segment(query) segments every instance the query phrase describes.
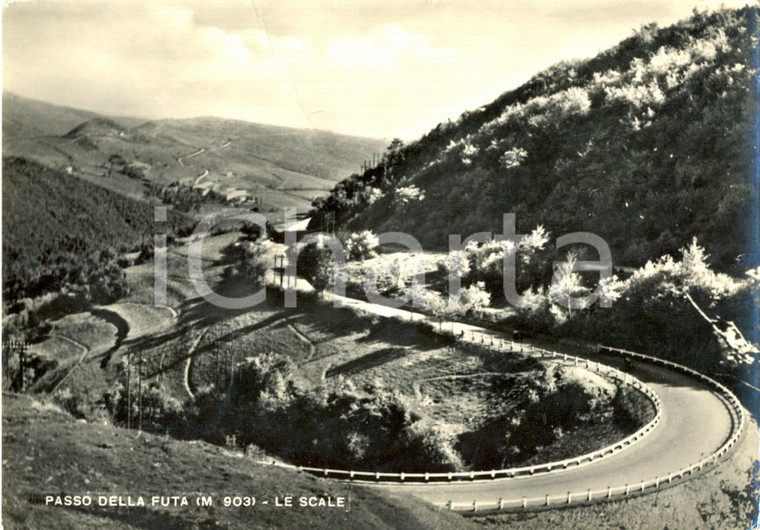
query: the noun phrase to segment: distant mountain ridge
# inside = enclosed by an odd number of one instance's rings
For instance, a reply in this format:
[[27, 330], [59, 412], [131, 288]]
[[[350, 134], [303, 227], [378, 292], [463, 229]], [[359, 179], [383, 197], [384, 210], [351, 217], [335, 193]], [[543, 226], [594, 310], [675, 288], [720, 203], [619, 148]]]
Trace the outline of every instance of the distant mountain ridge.
[[[3, 92], [2, 130], [4, 138], [43, 136], [62, 136], [78, 125], [90, 120], [104, 118], [101, 114], [90, 111], [57, 105], [7, 92]], [[108, 118], [122, 127], [133, 127], [147, 121], [141, 118], [123, 117], [112, 117]]]
[[[151, 120], [106, 116], [87, 111], [58, 106], [7, 93], [3, 97], [3, 155], [27, 158], [50, 168], [61, 170], [137, 199], [162, 193], [161, 188], [171, 185], [195, 186], [201, 184], [226, 196], [244, 193], [260, 208], [272, 213], [290, 205], [306, 212], [314, 198], [326, 194], [336, 182], [355, 171], [362, 163], [386, 147], [385, 140], [348, 136], [319, 130], [297, 129], [212, 117]], [[114, 172], [114, 160], [120, 161]]]
[[744, 270], [758, 259], [749, 255], [758, 192], [753, 188], [753, 117], [757, 111], [755, 51], [757, 47], [758, 9], [748, 8], [701, 13], [665, 29], [650, 23], [616, 46], [589, 60], [560, 63], [542, 72], [518, 88], [452, 122], [439, 124], [421, 139], [407, 145], [397, 142], [386, 152], [377, 167], [339, 182], [328, 197], [316, 200], [311, 227], [368, 228], [378, 231], [402, 231], [415, 235], [427, 249], [448, 247], [448, 234], [468, 235], [480, 231], [501, 232], [503, 213], [516, 213], [518, 234], [543, 224], [554, 237], [577, 230], [597, 233], [610, 243], [616, 263], [637, 266], [661, 254], [673, 254], [696, 236], [712, 255], [714, 264], [725, 270]]

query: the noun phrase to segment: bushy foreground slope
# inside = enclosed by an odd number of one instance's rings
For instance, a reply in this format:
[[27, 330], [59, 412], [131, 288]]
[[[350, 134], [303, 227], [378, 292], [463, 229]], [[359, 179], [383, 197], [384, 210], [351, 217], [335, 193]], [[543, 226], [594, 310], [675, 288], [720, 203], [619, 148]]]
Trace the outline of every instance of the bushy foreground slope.
[[[147, 434], [136, 437], [136, 432], [102, 425], [76, 423], [70, 416], [24, 396], [4, 394], [3, 403], [3, 524], [8, 529], [25, 528], [218, 528], [222, 529], [285, 528], [351, 528], [384, 529], [410, 528], [463, 529], [476, 527], [455, 513], [436, 509], [415, 499], [392, 497], [377, 491], [352, 487], [345, 483], [322, 480], [288, 471], [257, 466], [240, 452], [232, 452], [203, 443], [182, 442]], [[214, 506], [108, 508], [104, 507], [53, 507], [35, 504], [31, 500], [46, 494], [143, 496], [147, 501], [153, 495], [194, 497], [200, 494], [214, 496]], [[297, 507], [299, 496], [350, 496], [349, 509]], [[224, 495], [255, 496], [259, 502], [253, 507], [223, 507]], [[274, 507], [274, 497], [294, 496], [294, 507]]]

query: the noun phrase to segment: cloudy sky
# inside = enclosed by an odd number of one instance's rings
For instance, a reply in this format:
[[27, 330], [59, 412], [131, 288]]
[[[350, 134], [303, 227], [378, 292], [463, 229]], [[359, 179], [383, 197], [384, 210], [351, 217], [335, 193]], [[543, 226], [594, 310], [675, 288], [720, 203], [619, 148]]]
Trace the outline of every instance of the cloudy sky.
[[700, 10], [743, 5], [746, 1], [678, 0], [488, 0], [393, 0], [328, 0], [161, 2], [59, 0], [9, 3], [3, 11], [3, 87], [7, 91], [60, 104], [111, 114], [152, 118], [205, 116], [210, 115], [297, 127], [311, 127], [366, 136], [413, 139], [443, 121], [490, 101], [508, 89], [516, 87], [538, 71], [562, 59], [589, 57], [632, 34], [633, 30], [652, 20], [664, 25], [689, 16], [696, 5]]

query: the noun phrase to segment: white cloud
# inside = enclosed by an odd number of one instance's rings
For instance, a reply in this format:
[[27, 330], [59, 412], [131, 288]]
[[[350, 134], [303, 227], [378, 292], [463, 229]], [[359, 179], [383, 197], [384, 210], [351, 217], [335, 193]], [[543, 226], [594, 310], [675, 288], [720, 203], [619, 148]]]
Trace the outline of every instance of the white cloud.
[[397, 24], [390, 24], [377, 27], [367, 35], [351, 35], [337, 36], [330, 40], [326, 47], [326, 57], [335, 64], [348, 68], [359, 70], [379, 68], [388, 69], [395, 69], [411, 62], [439, 63], [452, 60], [456, 55], [455, 51], [449, 48], [433, 46], [429, 37], [417, 34], [410, 34]]
[[[410, 138], [463, 111], [480, 106], [557, 60], [591, 55], [630, 35], [632, 28], [656, 18], [668, 22], [690, 15], [691, 7], [685, 0], [581, 1], [571, 3], [479, 0], [474, 2], [444, 2], [376, 0], [357, 2], [207, 2], [195, 3], [98, 0], [86, 1], [10, 3], [3, 15], [4, 89], [53, 102], [113, 114], [130, 114], [148, 118], [214, 115], [295, 126], [311, 126], [373, 136]], [[717, 7], [721, 0], [701, 1], [700, 8]]]
[[178, 30], [187, 32], [192, 29], [194, 17], [194, 12], [191, 8], [175, 3], [152, 2], [143, 5], [137, 4], [138, 13], [147, 17], [149, 21], [155, 23]]

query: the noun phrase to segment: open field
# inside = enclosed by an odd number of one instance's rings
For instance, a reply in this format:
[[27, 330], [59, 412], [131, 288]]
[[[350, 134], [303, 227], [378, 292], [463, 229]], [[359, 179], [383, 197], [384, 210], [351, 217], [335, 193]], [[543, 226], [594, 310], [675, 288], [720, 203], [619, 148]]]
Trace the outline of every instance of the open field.
[[[56, 321], [53, 326], [52, 335], [75, 340], [87, 348], [92, 350], [110, 347], [115, 342], [116, 328], [112, 325], [91, 313], [80, 313], [66, 316]], [[40, 351], [44, 351], [44, 346], [39, 346]]]
[[171, 309], [163, 307], [154, 307], [150, 305], [125, 302], [107, 306], [107, 311], [114, 313], [125, 322], [128, 329], [128, 334], [130, 339], [136, 339], [156, 332], [168, 326], [172, 321], [174, 314]]
[[78, 359], [82, 354], [83, 350], [83, 346], [72, 340], [65, 337], [55, 335], [51, 335], [43, 341], [34, 345], [30, 349], [31, 353], [35, 353], [64, 364], [70, 361]]

